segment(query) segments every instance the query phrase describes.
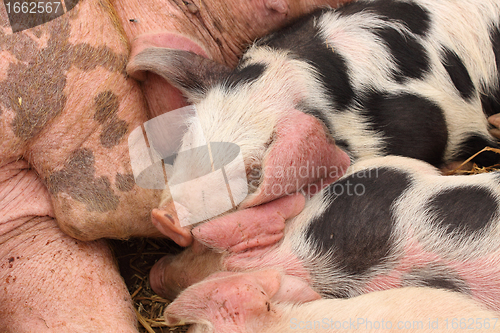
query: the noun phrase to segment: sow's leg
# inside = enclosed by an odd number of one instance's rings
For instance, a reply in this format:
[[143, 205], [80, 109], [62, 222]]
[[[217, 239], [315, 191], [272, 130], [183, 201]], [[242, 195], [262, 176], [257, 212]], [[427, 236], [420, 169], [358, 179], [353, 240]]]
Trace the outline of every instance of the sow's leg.
[[126, 77], [124, 70], [128, 52], [126, 42], [113, 22], [111, 6], [107, 1], [82, 0], [67, 13], [30, 29], [15, 31], [15, 23], [30, 23], [33, 17], [9, 21], [6, 6], [0, 5], [0, 332], [137, 332], [136, 322], [129, 295], [104, 241], [85, 243], [68, 237], [57, 227], [56, 220], [67, 232], [84, 239], [96, 239], [104, 236], [129, 237], [132, 233], [155, 235], [148, 213], [155, 204], [154, 192], [137, 189], [131, 180], [126, 133], [147, 119], [139, 87]]
[[65, 235], [57, 226], [47, 191], [37, 176], [29, 167], [27, 162], [14, 160], [0, 168], [0, 259], [0, 332], [30, 333], [37, 332], [137, 332], [135, 316], [133, 311], [129, 294], [118, 271], [105, 241], [82, 242]]

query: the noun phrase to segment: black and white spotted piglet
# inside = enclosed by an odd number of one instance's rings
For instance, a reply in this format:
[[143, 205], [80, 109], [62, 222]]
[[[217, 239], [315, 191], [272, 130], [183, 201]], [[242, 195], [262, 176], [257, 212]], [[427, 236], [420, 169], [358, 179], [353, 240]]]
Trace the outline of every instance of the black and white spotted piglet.
[[[249, 272], [269, 268], [280, 271], [283, 275], [280, 282], [283, 286], [282, 301], [298, 303], [315, 299], [315, 292], [324, 298], [349, 298], [376, 291], [405, 287], [432, 287], [451, 290], [470, 296], [494, 311], [500, 312], [500, 172], [468, 176], [443, 176], [438, 169], [424, 162], [404, 157], [390, 156], [355, 163], [344, 177], [329, 185], [305, 203], [305, 208], [297, 216], [288, 220], [285, 225], [270, 219], [262, 222], [245, 219], [227, 219], [221, 217], [195, 227], [192, 232], [197, 241], [216, 251], [200, 250], [199, 244], [176, 257], [165, 259], [161, 265], [161, 293], [173, 297], [182, 289], [216, 271]], [[280, 242], [266, 246], [264, 239], [277, 233], [284, 225], [284, 234]], [[249, 230], [260, 228], [258, 236], [250, 237]], [[287, 216], [285, 207], [278, 214]], [[260, 207], [249, 208], [258, 214]], [[277, 200], [292, 200], [288, 197]]]
[[[496, 0], [473, 1], [435, 0], [360, 0], [335, 10], [326, 9], [307, 16], [289, 27], [262, 39], [250, 47], [235, 70], [227, 70], [222, 66], [188, 52], [159, 48], [147, 49], [131, 60], [127, 68], [131, 76], [146, 70], [155, 72], [178, 86], [195, 106], [201, 126], [192, 126], [183, 145], [193, 147], [193, 137], [204, 136], [208, 142], [233, 142], [241, 148], [251, 192], [241, 206], [246, 207], [269, 201], [315, 182], [329, 183], [343, 174], [349, 162], [390, 154], [417, 158], [436, 166], [468, 157], [485, 146], [498, 147], [498, 142], [488, 132], [487, 116], [500, 112], [500, 3]], [[179, 161], [177, 171], [174, 163], [173, 179], [178, 174], [195, 176], [198, 168], [195, 163]], [[485, 153], [474, 160], [481, 165], [491, 165], [498, 161], [498, 155]], [[329, 166], [328, 171], [316, 172], [319, 166]], [[204, 198], [192, 198], [202, 206]], [[210, 184], [201, 184], [201, 188], [211, 188]]]

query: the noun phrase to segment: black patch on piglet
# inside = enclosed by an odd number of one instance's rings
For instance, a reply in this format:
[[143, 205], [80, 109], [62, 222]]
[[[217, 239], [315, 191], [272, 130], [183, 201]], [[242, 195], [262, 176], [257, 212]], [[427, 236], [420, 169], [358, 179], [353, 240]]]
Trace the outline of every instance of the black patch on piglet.
[[333, 255], [332, 261], [336, 266], [332, 270], [342, 269], [348, 274], [359, 275], [383, 263], [390, 253], [392, 245], [391, 240], [391, 235], [395, 221], [392, 210], [393, 203], [405, 190], [411, 183], [409, 175], [403, 172], [388, 168], [363, 170], [329, 185], [322, 193], [326, 196], [325, 201], [330, 203], [328, 208], [319, 216], [312, 221], [306, 232], [307, 239], [316, 246], [320, 254], [326, 255], [331, 251]]
[[466, 294], [470, 294], [470, 289], [467, 283], [453, 270], [439, 263], [433, 263], [423, 267], [416, 267], [403, 275], [401, 284], [403, 288], [411, 286], [416, 287], [430, 287], [450, 290]]
[[94, 115], [94, 120], [98, 121], [101, 124], [105, 124], [106, 121], [115, 117], [118, 111], [119, 105], [118, 97], [114, 93], [110, 91], [106, 91], [98, 94], [94, 99], [96, 111]]
[[257, 45], [266, 45], [275, 49], [288, 50], [294, 56], [301, 60], [308, 62], [317, 69], [318, 77], [324, 85], [328, 94], [332, 100], [334, 106], [341, 110], [346, 109], [353, 100], [355, 95], [348, 72], [347, 64], [345, 60], [339, 52], [335, 52], [329, 44], [320, 36], [318, 27], [315, 24], [315, 20], [325, 11], [316, 11], [316, 12], [298, 21], [294, 24], [272, 35], [261, 40]]
[[351, 15], [363, 12], [371, 12], [383, 17], [384, 19], [392, 21], [402, 22], [415, 34], [423, 36], [427, 33], [430, 27], [431, 20], [428, 10], [422, 7], [413, 1], [408, 1], [379, 0], [370, 2], [362, 1], [350, 2], [337, 10], [343, 15]]
[[93, 152], [89, 149], [82, 148], [73, 152], [65, 166], [62, 170], [52, 173], [46, 180], [47, 187], [52, 195], [56, 195], [61, 192], [68, 193], [73, 199], [85, 204], [88, 211], [105, 212], [114, 210], [118, 207], [119, 201], [119, 197], [114, 194], [109, 179], [105, 176], [95, 178], [95, 160]]
[[265, 71], [267, 66], [264, 64], [256, 63], [245, 66], [236, 68], [225, 80], [224, 83], [228, 89], [234, 89], [237, 85], [242, 84], [249, 84], [257, 80], [262, 76]]
[[429, 57], [423, 45], [412, 35], [400, 32], [392, 28], [387, 27], [374, 29], [374, 34], [381, 38], [389, 49], [397, 67], [393, 74], [395, 80], [400, 83], [404, 83], [409, 79], [423, 79], [425, 74], [430, 71], [430, 62]]
[[493, 91], [491, 95], [489, 95], [481, 94], [481, 103], [483, 111], [487, 117], [488, 117], [495, 114], [500, 113], [500, 88], [497, 88], [497, 89]]
[[489, 190], [485, 188], [474, 186], [463, 186], [445, 190], [433, 196], [426, 205], [426, 210], [432, 218], [433, 223], [448, 234], [463, 237], [480, 231], [487, 227], [491, 222], [493, 218], [499, 211], [498, 203], [493, 193]]
[[452, 81], [458, 91], [463, 99], [468, 100], [472, 98], [475, 88], [468, 71], [463, 62], [457, 54], [453, 51], [449, 49], [443, 47], [442, 62]]
[[124, 137], [128, 130], [128, 124], [123, 120], [116, 119], [116, 120], [111, 122], [104, 127], [100, 135], [100, 141], [103, 147], [108, 148], [112, 148], [119, 144], [120, 140]]
[[422, 160], [438, 167], [442, 162], [448, 139], [448, 133], [443, 110], [433, 102], [423, 97], [407, 93], [393, 94], [373, 91], [368, 93], [363, 103], [364, 109], [363, 113], [367, 118], [370, 128], [375, 131], [383, 134], [386, 145], [384, 153], [388, 155], [400, 155]]

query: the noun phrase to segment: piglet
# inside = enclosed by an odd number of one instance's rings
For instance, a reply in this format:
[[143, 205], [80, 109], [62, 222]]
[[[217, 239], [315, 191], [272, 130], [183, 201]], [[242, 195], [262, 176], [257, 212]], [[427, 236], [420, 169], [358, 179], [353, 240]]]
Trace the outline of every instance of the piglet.
[[[437, 166], [465, 159], [486, 146], [499, 147], [498, 141], [489, 133], [487, 117], [500, 112], [499, 68], [500, 64], [500, 3], [496, 0], [486, 0], [481, 3], [445, 0], [363, 0], [350, 3], [338, 9], [324, 9], [307, 16], [286, 28], [259, 40], [246, 51], [236, 69], [229, 71], [193, 53], [163, 48], [147, 48], [132, 58], [127, 68], [130, 75], [137, 77], [144, 71], [150, 71], [163, 77], [182, 90], [196, 109], [198, 119], [186, 132], [182, 145], [186, 148], [208, 143], [226, 142], [233, 143], [240, 149], [248, 184], [248, 194], [236, 208], [251, 207], [305, 188], [309, 183], [321, 188], [342, 176], [350, 162], [388, 155], [400, 155], [420, 159]], [[207, 195], [208, 189], [217, 188], [212, 181], [201, 181], [172, 200], [169, 193], [164, 193], [162, 204], [165, 211], [176, 210], [188, 224], [207, 219], [200, 211], [212, 210], [216, 202], [213, 195]], [[200, 171], [200, 164], [179, 155], [173, 164], [172, 179], [195, 179]], [[500, 157], [492, 152], [475, 157], [475, 162], [483, 166], [497, 163]]]
[[[221, 333], [281, 333], [302, 331], [311, 332], [372, 332], [463, 332], [471, 329], [483, 332], [500, 332], [499, 314], [487, 309], [467, 296], [441, 289], [410, 287], [375, 292], [348, 299], [320, 299], [311, 291], [289, 283], [290, 277], [283, 276], [276, 270], [265, 270], [246, 273], [218, 273], [184, 291], [177, 299], [166, 308], [165, 317], [167, 323], [173, 325], [181, 321], [191, 325], [188, 332]], [[301, 294], [302, 302], [294, 304], [294, 299], [297, 294]]]
[[[281, 220], [260, 220], [251, 210], [247, 218], [234, 218], [235, 213], [221, 217], [195, 227], [192, 231], [197, 245], [185, 251], [182, 258], [170, 258], [170, 262], [160, 261], [151, 272], [153, 287], [160, 293], [170, 290], [170, 296], [209, 275], [211, 266], [220, 271], [250, 271], [267, 267], [278, 268], [288, 275], [302, 280], [323, 298], [350, 298], [370, 292], [410, 286], [426, 286], [452, 290], [472, 297], [494, 311], [500, 311], [500, 171], [470, 176], [443, 176], [438, 169], [423, 161], [397, 156], [389, 156], [359, 162], [353, 165], [345, 176], [326, 187], [306, 201], [304, 209], [296, 216], [288, 219], [284, 226], [283, 237], [277, 244], [267, 243], [259, 244], [262, 235], [276, 233], [282, 226]], [[204, 266], [204, 275], [189, 281], [178, 281], [179, 267], [182, 267], [182, 276], [193, 276]], [[191, 255], [198, 256], [199, 264], [187, 266], [182, 263]], [[279, 200], [290, 200], [290, 204], [296, 204], [300, 194]], [[252, 233], [252, 226], [259, 226], [259, 233]], [[280, 211], [278, 200], [275, 210]]]

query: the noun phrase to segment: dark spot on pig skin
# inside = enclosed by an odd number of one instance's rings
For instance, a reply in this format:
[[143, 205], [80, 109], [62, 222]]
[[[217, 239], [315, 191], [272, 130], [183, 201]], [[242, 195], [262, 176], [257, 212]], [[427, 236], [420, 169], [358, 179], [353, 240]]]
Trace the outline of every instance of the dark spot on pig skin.
[[238, 66], [224, 81], [225, 86], [229, 89], [233, 89], [240, 84], [249, 84], [257, 80], [262, 76], [265, 71], [267, 66], [264, 64], [257, 63], [255, 64], [251, 64], [247, 66], [242, 67]]
[[[343, 150], [345, 152], [350, 153], [351, 151], [351, 147], [347, 141], [343, 140], [341, 140], [335, 139], [335, 142], [336, 146]], [[351, 156], [352, 159], [352, 157], [357, 158], [356, 156]]]
[[[472, 134], [461, 143], [458, 150], [460, 153], [454, 156], [454, 160], [460, 161], [461, 160], [465, 160], [469, 158], [473, 155], [481, 150], [486, 147], [500, 148], [500, 145], [492, 140], [473, 134]], [[475, 157], [472, 161], [481, 167], [486, 167], [491, 166], [495, 164], [500, 163], [500, 155], [491, 151], [487, 151], [482, 153]]]
[[337, 10], [343, 15], [351, 15], [362, 12], [371, 12], [383, 17], [387, 20], [401, 22], [403, 23], [415, 34], [423, 36], [429, 31], [431, 21], [429, 12], [424, 8], [412, 1], [405, 2], [390, 0], [380, 0], [371, 2], [361, 1], [350, 2]]
[[[490, 90], [487, 94], [483, 94], [481, 97], [482, 106], [484, 113], [488, 116], [495, 114], [500, 113], [500, 86], [497, 85], [493, 87], [489, 87]], [[500, 28], [497, 26], [495, 26], [490, 33], [490, 37], [492, 44], [493, 51], [495, 56], [497, 71], [497, 75], [500, 75]]]
[[500, 212], [500, 208], [494, 195], [489, 189], [471, 186], [466, 187], [464, 186], [445, 190], [433, 196], [426, 205], [426, 210], [432, 218], [433, 223], [448, 234], [461, 239], [464, 237], [480, 231], [487, 227], [491, 222], [496, 213]]
[[96, 110], [94, 116], [94, 120], [98, 121], [101, 124], [103, 124], [111, 118], [115, 117], [118, 111], [119, 105], [118, 97], [114, 93], [110, 91], [106, 91], [98, 94], [94, 99]]
[[397, 70], [393, 74], [396, 81], [400, 83], [407, 81], [407, 79], [423, 79], [424, 75], [430, 70], [430, 62], [426, 51], [422, 44], [420, 44], [414, 36], [402, 33], [392, 28], [378, 28], [373, 30], [374, 34], [381, 38], [389, 49], [392, 56], [397, 66]]
[[[429, 100], [419, 96], [405, 93], [397, 94], [392, 94], [373, 91], [368, 93], [363, 105], [364, 109], [363, 113], [368, 118], [368, 122], [373, 130], [384, 134], [386, 145], [384, 152], [388, 154], [405, 156], [423, 160], [435, 166], [439, 166], [442, 162], [448, 139], [448, 133], [444, 113], [440, 107]], [[430, 128], [428, 124], [434, 124]]]
[[123, 175], [119, 173], [116, 174], [115, 182], [117, 189], [122, 192], [126, 192], [130, 191], [134, 187], [135, 183], [133, 174], [127, 174]]
[[345, 60], [339, 52], [333, 52], [330, 46], [320, 37], [318, 28], [315, 24], [315, 21], [324, 11], [317, 11], [300, 20], [295, 24], [259, 41], [257, 45], [266, 45], [276, 49], [281, 49], [291, 51], [292, 56], [307, 62], [316, 68], [318, 73], [318, 78], [324, 85], [335, 106], [340, 110], [345, 110], [353, 100], [355, 95], [348, 73], [348, 68]]
[[73, 199], [85, 204], [88, 211], [105, 212], [116, 209], [119, 203], [119, 198], [113, 192], [109, 179], [104, 176], [95, 178], [94, 155], [92, 151], [88, 149], [78, 149], [72, 153], [69, 160], [64, 169], [52, 173], [46, 180], [47, 186], [51, 194], [55, 195], [60, 192], [64, 192], [70, 195]]
[[116, 55], [109, 47], [105, 46], [94, 47], [87, 44], [77, 44], [72, 49], [72, 61], [74, 65], [83, 70], [86, 71], [92, 70], [99, 66], [113, 72], [121, 72], [125, 74], [125, 67], [128, 57], [125, 55]]
[[62, 113], [65, 106], [67, 97], [63, 92], [66, 85], [66, 74], [72, 65], [83, 70], [100, 66], [109, 70], [124, 73], [127, 57], [126, 55], [117, 55], [106, 47], [95, 48], [85, 44], [74, 45], [69, 43], [70, 29], [70, 21], [67, 14], [47, 23], [40, 28], [48, 37], [45, 48], [39, 48], [36, 42], [22, 32], [8, 35], [0, 30], [0, 50], [8, 51], [20, 61], [16, 63], [9, 63], [7, 71], [7, 77], [0, 85], [0, 101], [5, 107], [14, 111], [15, 115], [12, 125], [13, 132], [18, 137], [27, 141], [36, 136], [53, 119]]
[[466, 100], [472, 98], [474, 93], [475, 89], [474, 85], [466, 68], [464, 64], [458, 55], [453, 51], [444, 47], [443, 46], [442, 62], [452, 81], [456, 88], [459, 92], [462, 98]]
[[9, 268], [12, 268], [13, 267], [13, 263], [15, 259], [14, 257], [10, 257], [9, 259], [8, 257]]
[[431, 287], [449, 290], [466, 294], [470, 294], [470, 289], [466, 282], [454, 271], [444, 265], [438, 263], [434, 263], [423, 267], [414, 268], [410, 271], [402, 276], [401, 286], [404, 287], [412, 286], [423, 287]]
[[125, 135], [127, 133], [128, 125], [124, 120], [118, 120], [115, 122], [111, 122], [105, 126], [100, 136], [100, 141], [102, 145], [106, 148], [111, 148], [117, 145], [120, 141]]
[[490, 95], [481, 94], [481, 103], [483, 111], [487, 117], [488, 117], [495, 114], [500, 113], [500, 88], [498, 88]]
[[493, 49], [495, 56], [496, 65], [497, 69], [497, 72], [500, 72], [500, 28], [499, 26], [495, 26], [491, 31], [490, 33], [490, 37], [492, 44]]
[[390, 253], [391, 247], [391, 237], [394, 221], [391, 209], [393, 203], [405, 190], [411, 183], [408, 174], [388, 168], [378, 168], [380, 169], [363, 170], [331, 184], [324, 190], [325, 200], [329, 205], [323, 213], [312, 221], [306, 232], [307, 240], [316, 246], [320, 255], [333, 255], [332, 261], [336, 265], [332, 269], [338, 274], [338, 268], [351, 275], [360, 275], [372, 268], [383, 263]]
[[102, 132], [100, 135], [100, 143], [106, 148], [111, 148], [117, 145], [127, 132], [128, 124], [123, 120], [118, 119], [116, 114], [118, 113], [119, 105], [118, 97], [112, 91], [106, 91], [98, 94], [94, 99], [96, 111], [93, 118], [103, 126]]

